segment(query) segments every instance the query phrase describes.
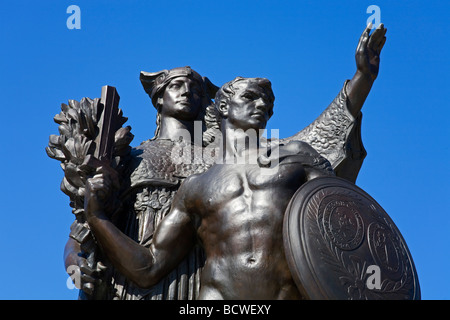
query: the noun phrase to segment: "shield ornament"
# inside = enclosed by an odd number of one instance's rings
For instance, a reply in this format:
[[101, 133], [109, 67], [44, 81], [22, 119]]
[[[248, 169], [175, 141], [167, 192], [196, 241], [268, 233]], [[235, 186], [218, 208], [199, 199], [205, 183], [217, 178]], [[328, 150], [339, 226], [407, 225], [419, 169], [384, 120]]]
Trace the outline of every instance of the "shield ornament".
[[[380, 205], [366, 192], [349, 181], [336, 177], [321, 177], [308, 182], [299, 188], [292, 198], [286, 210], [283, 227], [283, 238], [287, 261], [294, 280], [301, 293], [308, 299], [367, 300], [377, 299], [398, 300], [420, 299], [420, 290], [418, 278], [412, 257], [404, 239], [396, 225]], [[378, 276], [376, 286], [371, 282]]]

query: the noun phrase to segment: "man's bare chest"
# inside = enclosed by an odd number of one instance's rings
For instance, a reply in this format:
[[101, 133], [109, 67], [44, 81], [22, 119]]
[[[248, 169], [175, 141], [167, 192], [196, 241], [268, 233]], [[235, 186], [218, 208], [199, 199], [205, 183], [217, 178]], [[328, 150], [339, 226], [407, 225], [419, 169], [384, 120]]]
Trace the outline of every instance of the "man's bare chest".
[[204, 192], [205, 205], [210, 209], [227, 203], [241, 197], [248, 198], [256, 197], [260, 194], [264, 194], [266, 197], [275, 196], [281, 193], [294, 191], [306, 180], [304, 167], [296, 163], [290, 163], [284, 164], [282, 163], [274, 168], [263, 168], [257, 165], [239, 164], [223, 164], [212, 167], [204, 177], [207, 182]]

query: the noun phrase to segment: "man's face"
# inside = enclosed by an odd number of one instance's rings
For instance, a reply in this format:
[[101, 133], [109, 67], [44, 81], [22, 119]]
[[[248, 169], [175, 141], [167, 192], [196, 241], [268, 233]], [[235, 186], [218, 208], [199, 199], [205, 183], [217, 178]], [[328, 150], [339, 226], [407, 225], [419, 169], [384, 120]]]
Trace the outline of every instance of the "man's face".
[[162, 99], [161, 115], [166, 116], [171, 116], [180, 120], [192, 121], [196, 119], [201, 109], [202, 101], [202, 94], [201, 88], [197, 81], [191, 79], [186, 77], [177, 77], [170, 81], [170, 82], [166, 87]]
[[255, 81], [246, 80], [236, 82], [233, 86], [235, 89], [235, 94], [228, 100], [228, 111], [227, 120], [232, 128], [245, 130], [252, 129], [256, 130], [265, 129], [267, 123], [273, 112], [273, 104], [270, 100], [264, 89], [258, 85]]

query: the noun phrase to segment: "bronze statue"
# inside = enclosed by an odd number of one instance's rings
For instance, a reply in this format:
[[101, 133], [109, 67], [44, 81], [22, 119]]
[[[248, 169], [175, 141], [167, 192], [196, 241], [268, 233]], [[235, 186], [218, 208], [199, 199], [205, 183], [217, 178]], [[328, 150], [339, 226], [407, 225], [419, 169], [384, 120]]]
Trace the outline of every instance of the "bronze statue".
[[[65, 171], [62, 190], [70, 196], [76, 217], [66, 249], [65, 259], [66, 267], [76, 265], [83, 272], [80, 298], [97, 299], [175, 299], [220, 298], [311, 298], [310, 294], [299, 288], [298, 279], [293, 280], [283, 248], [282, 228], [284, 212], [292, 196], [301, 185], [320, 176], [337, 176], [354, 183], [366, 153], [360, 138], [361, 108], [378, 74], [380, 53], [386, 40], [384, 26], [380, 25], [370, 36], [371, 25], [367, 27], [360, 38], [356, 52], [357, 71], [326, 110], [309, 126], [291, 137], [277, 141], [256, 138], [256, 148], [241, 144], [242, 150], [231, 149], [225, 129], [231, 126], [240, 129], [263, 129], [270, 115], [274, 97], [268, 80], [237, 78], [220, 89], [213, 105], [212, 100], [218, 88], [188, 67], [141, 74], [141, 81], [158, 112], [155, 137], [136, 148], [129, 147], [132, 137], [129, 127], [121, 128], [125, 121], [120, 110], [112, 127], [115, 134], [112, 162], [88, 166], [88, 161], [98, 148], [101, 119], [108, 108], [98, 100], [83, 99], [80, 103], [72, 100], [54, 120], [60, 124], [60, 136], [51, 136], [47, 151], [50, 157], [60, 160]], [[201, 146], [220, 143], [210, 131], [218, 130], [220, 122], [222, 126], [223, 155], [256, 156], [258, 162], [236, 167], [217, 163], [209, 169], [216, 159]], [[162, 250], [171, 257], [160, 261], [162, 268], [157, 276], [151, 273], [137, 273], [132, 270], [138, 265], [148, 269], [152, 251]], [[246, 292], [242, 287], [246, 276], [256, 277], [250, 268], [259, 269], [261, 291]], [[181, 145], [190, 156], [174, 163], [173, 151]], [[261, 106], [236, 100], [241, 91], [256, 101], [261, 100]], [[238, 114], [239, 105], [259, 109], [254, 115]], [[226, 270], [234, 275], [226, 281], [216, 274], [216, 270]], [[281, 175], [276, 177], [268, 172], [272, 163], [277, 163]], [[174, 241], [181, 238], [185, 239], [173, 246], [160, 245], [159, 240]], [[234, 217], [238, 211], [243, 213], [235, 222], [224, 220], [224, 213]], [[208, 208], [215, 196], [205, 199], [208, 192], [217, 191], [216, 205]], [[277, 276], [263, 276], [271, 267], [281, 271]], [[224, 199], [228, 190], [236, 206], [230, 205]], [[188, 132], [192, 140], [179, 141], [184, 132]], [[231, 233], [222, 236], [220, 246], [217, 236], [226, 229]], [[245, 209], [245, 204], [253, 204], [257, 211]], [[212, 177], [223, 180], [220, 185], [206, 177]], [[197, 232], [201, 241], [197, 242], [190, 237]], [[263, 199], [279, 200], [278, 206]], [[265, 171], [258, 179], [253, 173]], [[260, 154], [263, 145], [269, 153]], [[192, 207], [184, 207], [186, 198]], [[173, 217], [180, 218], [173, 227]], [[223, 227], [211, 232], [221, 222]], [[176, 228], [167, 234], [166, 228]], [[84, 150], [75, 157], [76, 150]], [[228, 112], [235, 114], [230, 120]], [[274, 253], [273, 246], [280, 250]], [[233, 274], [240, 269], [242, 274]], [[246, 190], [242, 195], [238, 190]]]
[[[215, 125], [203, 120], [217, 88], [207, 79], [188, 67], [184, 67], [152, 73], [141, 72], [141, 81], [145, 90], [149, 95], [157, 111], [157, 126], [154, 138], [143, 143], [135, 149], [128, 148], [122, 155], [119, 186], [115, 196], [121, 199], [121, 206], [110, 210], [112, 219], [123, 232], [142, 245], [148, 246], [153, 235], [154, 229], [169, 210], [172, 198], [180, 183], [187, 176], [207, 169], [203, 162], [196, 165], [188, 163], [174, 165], [171, 160], [172, 150], [177, 143], [179, 130], [188, 130], [193, 134], [195, 120], [201, 120], [201, 131]], [[198, 269], [203, 263], [202, 251], [198, 249], [183, 263], [158, 285], [149, 290], [143, 290], [133, 285], [104, 260], [98, 252], [96, 257], [90, 254], [93, 246], [98, 249], [89, 236], [89, 228], [86, 224], [82, 202], [75, 187], [84, 187], [84, 182], [72, 187], [65, 177], [63, 183], [71, 188], [72, 192], [64, 191], [70, 196], [79, 200], [78, 205], [72, 201], [76, 218], [71, 228], [71, 233], [65, 249], [65, 261], [66, 269], [72, 266], [79, 266], [82, 272], [80, 298], [89, 299], [192, 299], [197, 295], [198, 287]], [[67, 135], [60, 127], [61, 137], [52, 136], [48, 152], [52, 157], [66, 147]], [[63, 104], [63, 112], [55, 117], [55, 121], [68, 118], [70, 107]], [[132, 141], [131, 128], [127, 127], [118, 130], [126, 129], [128, 142]], [[58, 158], [63, 164], [70, 163], [70, 159], [62, 155]], [[76, 114], [89, 114], [89, 108], [80, 109]], [[71, 99], [68, 105], [75, 107], [79, 104]], [[116, 150], [122, 140], [116, 139]], [[63, 123], [64, 127], [70, 127], [67, 123]], [[81, 105], [86, 101], [91, 99], [83, 99]], [[75, 123], [82, 122], [76, 118]], [[80, 158], [79, 165], [84, 161]], [[72, 171], [66, 171], [66, 176]]]
[[176, 267], [181, 260], [199, 240], [205, 250], [206, 262], [202, 272], [199, 299], [300, 299], [301, 295], [293, 282], [282, 247], [282, 224], [285, 210], [293, 194], [303, 183], [318, 176], [332, 174], [331, 165], [306, 143], [296, 141], [280, 147], [280, 154], [286, 154], [279, 164], [279, 168], [264, 176], [261, 170], [272, 170], [256, 164], [235, 164], [233, 157], [244, 158], [258, 153], [259, 137], [256, 135], [256, 149], [250, 149], [246, 143], [235, 144], [234, 142], [249, 135], [246, 131], [264, 129], [272, 113], [274, 99], [270, 82], [266, 79], [252, 79], [238, 78], [222, 86], [216, 96], [216, 108], [220, 116], [224, 147], [223, 153], [225, 164], [215, 164], [205, 173], [188, 177], [177, 192], [170, 212], [157, 228], [152, 243], [148, 249], [125, 237], [106, 217], [103, 201], [98, 196], [99, 192], [108, 193], [111, 177], [103, 171], [88, 180], [85, 205], [88, 223], [107, 256], [120, 271], [140, 287], [152, 287], [170, 270]]

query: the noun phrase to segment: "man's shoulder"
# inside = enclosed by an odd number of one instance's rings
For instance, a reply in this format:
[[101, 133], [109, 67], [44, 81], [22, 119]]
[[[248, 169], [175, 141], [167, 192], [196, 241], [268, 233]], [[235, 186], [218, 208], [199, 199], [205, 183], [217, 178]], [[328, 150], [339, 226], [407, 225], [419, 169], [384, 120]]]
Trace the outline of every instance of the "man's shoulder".
[[185, 185], [185, 187], [191, 187], [195, 185], [200, 181], [203, 174], [204, 173], [196, 173], [198, 174], [193, 174], [189, 176], [184, 180], [183, 185]]
[[321, 171], [327, 175], [333, 175], [335, 174], [329, 161], [325, 158], [316, 150], [310, 145], [306, 142], [298, 140], [293, 140], [295, 141], [291, 141], [285, 145], [280, 146], [280, 163], [287, 163], [298, 162], [302, 163], [305, 167], [311, 167]]
[[203, 187], [204, 187], [205, 181], [207, 181], [204, 177], [205, 173], [196, 173], [198, 174], [193, 174], [184, 179], [184, 181], [182, 182], [178, 192], [183, 192], [188, 197], [197, 193], [200, 192]]
[[320, 154], [311, 146], [311, 145], [306, 142], [299, 140], [295, 140], [291, 141], [286, 144], [280, 145], [280, 148], [283, 149], [288, 150], [294, 154], [304, 153], [308, 153], [315, 156]]

